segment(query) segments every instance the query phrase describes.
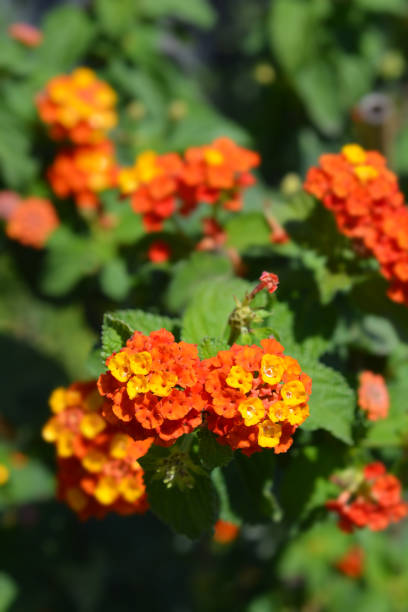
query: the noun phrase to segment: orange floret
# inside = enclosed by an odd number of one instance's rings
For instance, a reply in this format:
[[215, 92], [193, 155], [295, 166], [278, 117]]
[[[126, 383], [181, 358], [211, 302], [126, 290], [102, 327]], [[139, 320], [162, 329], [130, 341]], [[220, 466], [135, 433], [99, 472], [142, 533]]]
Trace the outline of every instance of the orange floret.
[[374, 421], [386, 418], [389, 410], [389, 397], [387, 387], [384, 379], [381, 375], [377, 375], [370, 371], [365, 371], [360, 374], [359, 380], [358, 397], [358, 403], [361, 409], [366, 411], [368, 420]]
[[53, 78], [48, 82], [44, 91], [37, 95], [36, 102], [39, 114], [43, 122], [49, 126], [51, 137], [57, 140], [67, 139], [77, 144], [87, 144], [99, 142], [106, 137], [106, 133], [116, 125], [117, 117], [115, 109], [116, 95], [114, 91], [107, 83], [98, 79], [96, 75], [90, 68], [80, 67], [68, 75], [60, 75]]
[[54, 390], [49, 401], [52, 416], [43, 428], [43, 438], [48, 442], [55, 444], [58, 460], [58, 497], [64, 501], [84, 519], [93, 516], [103, 517], [109, 511], [125, 514], [145, 512], [147, 504], [143, 479], [143, 471], [137, 460], [146, 453], [152, 443], [151, 439], [136, 442], [126, 434], [119, 432], [102, 415], [104, 399], [99, 395], [95, 381], [71, 384], [68, 388], [61, 387]]
[[52, 233], [59, 226], [59, 220], [52, 204], [49, 200], [35, 197], [31, 197], [20, 201], [12, 210], [8, 218], [6, 226], [6, 234], [11, 238], [19, 242], [24, 245], [33, 247], [39, 249], [43, 247]]
[[168, 261], [171, 255], [171, 250], [169, 245], [165, 241], [160, 240], [153, 242], [150, 246], [148, 250], [148, 257], [151, 262], [156, 263], [162, 263]]
[[363, 573], [364, 567], [364, 552], [362, 548], [358, 546], [354, 546], [348, 550], [345, 555], [340, 558], [336, 563], [336, 568], [342, 573], [351, 578], [357, 579], [361, 577]]
[[234, 541], [239, 535], [240, 528], [237, 524], [227, 521], [219, 520], [215, 523], [214, 530], [213, 541], [219, 544], [228, 544]]
[[206, 406], [206, 400], [203, 388], [201, 367], [196, 346], [182, 342], [177, 343], [171, 333], [163, 329], [151, 333], [147, 336], [136, 331], [122, 350], [110, 356], [106, 361], [108, 372], [99, 376], [98, 387], [100, 392], [107, 400], [104, 406], [104, 414], [110, 421], [137, 440], [153, 438], [155, 443], [166, 446], [173, 444], [182, 435], [191, 432], [202, 423], [202, 412]]
[[311, 391], [311, 379], [303, 372], [295, 359], [285, 356], [282, 345], [273, 338], [261, 341], [262, 347], [233, 345], [229, 350], [219, 352], [217, 356], [203, 361], [203, 366], [205, 373], [205, 389], [210, 398], [207, 419], [209, 429], [217, 435], [219, 443], [228, 445], [249, 455], [264, 448], [273, 448], [275, 453], [286, 452], [292, 444], [292, 433], [305, 421], [309, 414], [308, 402]]
[[94, 145], [81, 145], [73, 148], [60, 151], [57, 155], [47, 174], [52, 188], [57, 196], [61, 198], [74, 197], [77, 204], [80, 208], [97, 208], [99, 204], [99, 193], [107, 189], [114, 187], [116, 183], [117, 173], [113, 144], [108, 140]]
[[344, 146], [340, 154], [328, 154], [321, 156], [319, 168], [310, 168], [303, 188], [322, 201], [324, 205], [334, 213], [339, 230], [353, 240], [358, 252], [371, 254], [379, 261], [381, 274], [391, 283], [387, 295], [395, 301], [408, 305], [408, 208], [405, 204], [403, 196], [399, 189], [396, 176], [387, 168], [385, 157], [374, 151], [366, 151], [358, 145], [352, 144]]

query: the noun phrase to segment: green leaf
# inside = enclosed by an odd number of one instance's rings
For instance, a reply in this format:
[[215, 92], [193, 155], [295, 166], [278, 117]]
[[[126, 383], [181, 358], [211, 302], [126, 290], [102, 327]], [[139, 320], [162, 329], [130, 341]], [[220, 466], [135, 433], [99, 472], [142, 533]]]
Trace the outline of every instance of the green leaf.
[[235, 453], [234, 460], [224, 469], [229, 495], [232, 511], [249, 523], [255, 523], [277, 521], [281, 520], [281, 510], [273, 492], [273, 479], [275, 471], [276, 456], [271, 449], [265, 449], [260, 453], [256, 453], [248, 457], [239, 452]]
[[115, 37], [120, 35], [134, 24], [135, 10], [136, 8], [134, 0], [116, 0], [113, 2], [110, 0], [95, 0], [93, 7], [102, 30], [111, 36]]
[[132, 282], [126, 267], [126, 264], [123, 259], [115, 258], [108, 261], [102, 269], [100, 275], [100, 281], [101, 287], [105, 294], [115, 300], [121, 300], [126, 297], [130, 289]]
[[145, 334], [164, 328], [171, 332], [178, 325], [178, 321], [164, 316], [156, 315], [139, 310], [120, 310], [114, 312], [105, 314], [102, 327], [102, 347], [101, 354], [103, 359], [109, 357], [112, 353], [120, 350], [135, 331], [139, 331]]
[[166, 296], [166, 303], [170, 310], [177, 312], [184, 308], [200, 284], [204, 279], [222, 275], [232, 275], [232, 265], [229, 259], [223, 256], [205, 252], [195, 252], [187, 260], [177, 263], [173, 269], [173, 275], [168, 288]]
[[0, 572], [0, 612], [7, 612], [13, 602], [17, 596], [18, 589], [15, 581], [7, 574], [3, 572]]
[[340, 84], [335, 71], [326, 59], [319, 59], [308, 65], [302, 67], [294, 77], [296, 88], [303, 101], [310, 116], [315, 123], [327, 134], [334, 134], [338, 132], [342, 126], [343, 120], [343, 110], [339, 100], [338, 89]]
[[228, 322], [228, 318], [235, 306], [234, 297], [240, 299], [251, 288], [250, 284], [243, 280], [234, 278], [216, 277], [210, 280], [203, 281], [197, 289], [184, 314], [182, 322], [182, 336], [185, 341], [190, 342], [200, 342], [202, 338], [206, 336], [213, 337], [225, 337], [227, 333]]
[[194, 25], [207, 29], [211, 28], [215, 24], [216, 14], [209, 3], [205, 0], [190, 0], [187, 2], [184, 0], [154, 0], [154, 3], [149, 0], [140, 0], [140, 9], [144, 15], [152, 18], [169, 17], [177, 18], [188, 22]]
[[324, 429], [328, 431], [335, 437], [348, 444], [352, 444], [351, 429], [354, 420], [355, 396], [344, 377], [338, 372], [316, 361], [305, 359], [296, 355], [302, 368], [312, 379], [312, 392], [309, 403], [310, 409], [310, 416], [301, 427], [309, 432], [318, 429]]
[[303, 66], [306, 61], [308, 61], [315, 56], [317, 52], [316, 19], [311, 2], [304, 2], [304, 0], [275, 0], [271, 5], [271, 10], [269, 24], [269, 30], [272, 46], [279, 60], [288, 71], [295, 71]]
[[128, 326], [125, 322], [116, 317], [114, 313], [110, 314], [106, 313], [103, 318], [102, 333], [102, 345], [101, 354], [103, 359], [109, 357], [112, 353], [117, 352], [126, 344], [126, 342], [131, 336], [133, 332], [132, 328]]
[[263, 213], [253, 212], [252, 213], [242, 214], [232, 217], [227, 223], [225, 227], [227, 234], [227, 241], [228, 245], [236, 248], [241, 251], [246, 249], [251, 246], [258, 245], [266, 245], [270, 244], [270, 229]]
[[407, 15], [408, 11], [406, 0], [355, 0], [355, 4], [367, 11], [376, 12], [386, 12], [393, 13], [397, 15]]
[[211, 357], [216, 356], [219, 351], [224, 350], [228, 350], [229, 346], [227, 342], [223, 340], [216, 338], [204, 337], [198, 344], [198, 350], [200, 359], [207, 359]]
[[92, 41], [94, 33], [94, 29], [90, 20], [82, 9], [71, 4], [66, 4], [47, 13], [42, 30], [44, 37], [43, 44], [37, 49], [38, 61], [41, 66], [48, 65], [55, 66], [56, 71], [64, 71], [73, 68], [74, 64], [84, 55], [86, 50]]
[[[170, 482], [164, 482], [163, 465], [167, 464], [170, 468], [172, 452], [178, 452], [153, 446], [148, 454], [140, 460], [142, 466], [145, 471], [144, 478], [150, 507], [155, 514], [177, 532], [184, 534], [193, 539], [200, 537], [204, 532], [209, 530], [216, 520], [218, 505], [217, 493], [211, 480], [203, 469], [195, 465], [186, 457], [188, 467], [183, 469], [182, 478], [188, 478], [189, 484], [180, 488], [177, 484], [177, 476]], [[179, 459], [173, 464], [177, 467]], [[188, 469], [188, 475], [184, 470]]]
[[242, 522], [240, 518], [233, 510], [231, 506], [227, 485], [221, 468], [216, 468], [211, 472], [211, 477], [219, 498], [219, 519], [240, 525]]
[[62, 295], [70, 290], [84, 277], [97, 272], [104, 262], [110, 259], [111, 251], [108, 244], [77, 236], [64, 226], [54, 232], [47, 244], [48, 249], [46, 255], [45, 266], [42, 283], [43, 290], [49, 295], [57, 296]]
[[55, 481], [49, 470], [41, 463], [37, 460], [32, 458], [28, 458], [27, 463], [20, 467], [13, 467], [10, 463], [9, 457], [10, 453], [13, 449], [7, 445], [1, 443], [0, 448], [0, 460], [8, 467], [10, 474], [9, 479], [0, 489], [0, 510], [11, 506], [35, 502], [51, 498], [54, 494], [55, 488]]
[[209, 470], [227, 465], [233, 459], [233, 451], [229, 446], [220, 444], [217, 440], [215, 435], [207, 429], [202, 429], [199, 433], [199, 454], [201, 463]]

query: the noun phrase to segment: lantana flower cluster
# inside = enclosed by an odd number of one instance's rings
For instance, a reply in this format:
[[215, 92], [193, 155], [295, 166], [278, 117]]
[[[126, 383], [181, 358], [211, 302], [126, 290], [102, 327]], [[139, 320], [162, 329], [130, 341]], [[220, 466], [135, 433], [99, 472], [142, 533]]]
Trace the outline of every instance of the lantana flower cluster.
[[115, 110], [116, 98], [116, 93], [107, 83], [99, 79], [93, 70], [85, 67], [79, 67], [70, 74], [56, 76], [49, 81], [44, 90], [38, 94], [36, 101], [39, 114], [43, 122], [48, 125], [51, 137], [56, 140], [68, 140], [76, 144], [86, 144], [99, 142], [105, 139], [107, 132], [117, 124], [117, 115]]
[[143, 479], [143, 471], [137, 460], [148, 451], [151, 441], [136, 442], [126, 434], [117, 431], [102, 415], [103, 398], [99, 395], [95, 380], [84, 383], [74, 383], [67, 388], [59, 387], [51, 394], [49, 404], [53, 414], [43, 428], [43, 437], [46, 441], [55, 444], [58, 463], [58, 498], [65, 502], [83, 519], [93, 516], [102, 517], [112, 511], [121, 514], [143, 513], [147, 510], [147, 501]]
[[274, 339], [266, 339], [261, 341], [262, 348], [255, 345], [249, 346], [233, 345], [230, 350], [219, 352], [217, 356], [204, 361], [205, 374], [205, 389], [209, 396], [208, 415], [207, 420], [208, 428], [216, 434], [220, 443], [225, 444], [248, 455], [263, 448], [273, 448], [275, 453], [286, 452], [292, 444], [294, 431], [310, 416], [308, 402], [311, 392], [311, 378], [301, 371], [299, 363], [293, 358], [283, 354], [283, 346]]
[[107, 398], [104, 408], [105, 413], [111, 420], [116, 417], [116, 425], [122, 428], [137, 440], [150, 440], [160, 445], [167, 446], [172, 444], [182, 435], [190, 432], [202, 424], [202, 413], [206, 406], [201, 366], [196, 345], [175, 341], [174, 337], [168, 330], [163, 329], [151, 332], [148, 336], [136, 331], [123, 349], [109, 357], [106, 362], [108, 372], [99, 376], [98, 387], [101, 395]]
[[175, 153], [159, 155], [152, 151], [146, 151], [137, 158], [134, 166], [120, 169], [119, 184], [122, 194], [131, 196], [131, 203], [134, 211], [142, 214], [146, 231], [160, 231], [165, 220], [173, 215], [177, 210], [184, 215], [191, 213], [201, 201], [213, 205], [218, 204], [228, 210], [239, 210], [242, 206], [242, 193], [245, 188], [253, 184], [255, 180], [250, 171], [258, 165], [261, 160], [257, 154], [239, 146], [227, 138], [219, 138], [209, 145], [187, 149], [182, 157]]
[[338, 525], [344, 532], [351, 532], [357, 528], [367, 527], [374, 531], [384, 530], [391, 523], [398, 521], [408, 515], [408, 504], [401, 499], [402, 488], [399, 479], [395, 476], [386, 472], [385, 465], [379, 461], [366, 465], [362, 471], [350, 473], [331, 479], [344, 489], [337, 499], [326, 502], [326, 507], [330, 510], [336, 512], [339, 517]]
[[351, 144], [343, 147], [341, 154], [325, 154], [320, 157], [319, 166], [309, 169], [304, 186], [305, 190], [320, 199], [326, 207], [334, 213], [339, 230], [354, 241], [359, 248], [372, 255], [379, 261], [381, 274], [391, 283], [387, 293], [394, 301], [408, 305], [408, 208], [404, 202], [404, 198], [398, 187], [397, 176], [387, 168], [385, 157], [375, 151], [366, 151], [358, 145]]
[[74, 197], [79, 208], [86, 209], [97, 209], [100, 203], [98, 193], [115, 186], [117, 177], [117, 168], [113, 145], [110, 141], [106, 140], [96, 144], [88, 144], [61, 150], [57, 155], [47, 174], [51, 186], [56, 195], [61, 198]]
[[59, 219], [53, 205], [48, 199], [36, 197], [30, 197], [22, 200], [18, 195], [11, 192], [5, 192], [9, 194], [3, 199], [4, 207], [0, 207], [0, 216], [6, 220], [6, 225], [5, 230], [8, 237], [19, 242], [24, 245], [39, 249], [43, 247], [53, 232], [59, 225]]
[[217, 356], [200, 362], [196, 346], [182, 342], [177, 343], [170, 332], [161, 330], [145, 336], [137, 331], [122, 350], [107, 359], [108, 372], [100, 376], [98, 383], [99, 392], [107, 399], [104, 405], [105, 414], [111, 421], [116, 418], [116, 425], [138, 440], [149, 439], [160, 445], [172, 445], [181, 435], [191, 432], [205, 420], [209, 429], [216, 434], [219, 443], [228, 445], [249, 455], [264, 448], [274, 448], [275, 453], [286, 452], [291, 445], [293, 432], [305, 421], [309, 414], [308, 400], [311, 392], [311, 378], [302, 372], [296, 359], [283, 355], [283, 346], [274, 339], [262, 340], [262, 347], [233, 345], [229, 350], [219, 352]]
[[358, 404], [362, 411], [366, 411], [367, 419], [373, 421], [386, 418], [388, 414], [390, 402], [388, 391], [384, 378], [380, 375], [367, 370], [361, 373], [359, 377], [358, 400]]

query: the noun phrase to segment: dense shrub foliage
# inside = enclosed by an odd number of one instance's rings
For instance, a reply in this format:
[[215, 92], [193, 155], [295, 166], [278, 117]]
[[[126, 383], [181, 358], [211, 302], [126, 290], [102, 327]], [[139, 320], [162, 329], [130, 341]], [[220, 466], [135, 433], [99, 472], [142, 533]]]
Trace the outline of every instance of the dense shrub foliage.
[[0, 222], [2, 302], [0, 306], [0, 338], [4, 397], [0, 417], [0, 525], [3, 555], [0, 576], [0, 610], [132, 610], [136, 608], [203, 611], [336, 610], [404, 611], [407, 597], [408, 488], [408, 208], [404, 189], [408, 170], [407, 129], [404, 113], [407, 7], [404, 0], [208, 2], [204, 0], [95, 0], [83, 7], [70, 2], [33, 17], [39, 27], [24, 23], [19, 3], [0, 8]]

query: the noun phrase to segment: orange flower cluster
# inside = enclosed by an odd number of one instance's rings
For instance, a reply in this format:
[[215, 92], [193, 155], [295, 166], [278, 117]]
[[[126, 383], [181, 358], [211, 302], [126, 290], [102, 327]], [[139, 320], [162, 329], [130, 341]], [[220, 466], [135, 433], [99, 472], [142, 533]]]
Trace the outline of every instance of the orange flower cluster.
[[102, 517], [111, 511], [123, 514], [139, 513], [147, 511], [147, 502], [143, 478], [143, 471], [137, 460], [146, 453], [150, 445], [150, 441], [136, 442], [127, 435], [116, 430], [102, 415], [103, 400], [98, 393], [95, 381], [83, 383], [75, 383], [66, 388], [58, 388], [51, 394], [49, 403], [53, 415], [43, 427], [43, 438], [48, 442], [55, 444], [58, 460], [58, 496], [70, 506], [83, 519], [93, 516]]
[[254, 183], [255, 179], [250, 171], [260, 163], [258, 154], [238, 146], [228, 138], [219, 138], [209, 145], [187, 149], [183, 158], [174, 153], [159, 155], [152, 151], [146, 151], [138, 157], [133, 167], [123, 168], [119, 174], [119, 185], [123, 194], [132, 196], [132, 206], [135, 212], [142, 213], [146, 231], [158, 231], [162, 228], [163, 222], [173, 214], [179, 204], [181, 214], [189, 214], [201, 202], [212, 204], [220, 203], [227, 210], [239, 210], [242, 206], [241, 198], [243, 189]]
[[116, 185], [117, 171], [113, 145], [110, 141], [104, 141], [100, 143], [82, 145], [69, 149], [62, 150], [56, 157], [48, 172], [48, 179], [56, 195], [62, 199], [73, 195], [79, 208], [97, 208], [99, 204], [98, 193]]
[[96, 75], [91, 69], [84, 67], [76, 68], [70, 75], [60, 75], [53, 78], [49, 81], [44, 91], [38, 95], [36, 101], [39, 114], [43, 122], [49, 126], [51, 137], [56, 140], [68, 139], [77, 144], [86, 144], [98, 142], [105, 138], [107, 132], [117, 124], [117, 116], [115, 111], [116, 95], [113, 89], [106, 83], [98, 79]]
[[8, 33], [10, 37], [19, 42], [25, 46], [30, 47], [36, 47], [42, 44], [43, 39], [43, 35], [41, 31], [37, 28], [30, 24], [23, 22], [18, 22], [10, 25], [8, 29]]
[[299, 363], [293, 358], [283, 354], [283, 346], [274, 339], [266, 339], [261, 342], [262, 347], [233, 345], [230, 350], [220, 351], [217, 356], [203, 361], [205, 372], [205, 388], [210, 398], [208, 412], [208, 428], [218, 436], [218, 441], [249, 455], [264, 448], [273, 448], [275, 453], [286, 452], [293, 443], [292, 436], [298, 426], [304, 422], [309, 415], [308, 401], [311, 391], [311, 378], [301, 371]]
[[201, 368], [196, 345], [175, 342], [173, 334], [164, 329], [150, 333], [148, 337], [136, 331], [123, 349], [109, 357], [106, 362], [108, 372], [99, 376], [98, 387], [101, 395], [107, 398], [104, 408], [104, 413], [109, 420], [128, 433], [136, 440], [149, 440], [163, 446], [170, 446], [181, 436], [192, 431], [202, 423], [202, 412], [206, 405], [203, 388]]
[[354, 546], [347, 551], [345, 555], [338, 560], [336, 564], [336, 568], [342, 573], [351, 578], [357, 579], [361, 577], [363, 573], [364, 567], [364, 550], [358, 546]]
[[361, 409], [366, 411], [368, 420], [374, 421], [386, 418], [388, 414], [390, 401], [386, 384], [384, 379], [381, 375], [377, 375], [370, 371], [365, 371], [360, 374], [359, 380], [358, 397], [358, 403]]
[[390, 523], [399, 521], [408, 514], [408, 504], [401, 499], [402, 490], [400, 481], [394, 475], [386, 473], [385, 465], [379, 461], [366, 465], [362, 472], [357, 474], [353, 481], [347, 485], [337, 499], [328, 501], [325, 506], [339, 515], [339, 526], [343, 531], [351, 532], [356, 528], [361, 528], [366, 526], [373, 531], [384, 530]]
[[305, 190], [320, 199], [327, 208], [333, 211], [340, 231], [355, 241], [356, 244], [375, 256], [379, 263], [382, 275], [391, 283], [387, 294], [394, 301], [408, 305], [408, 208], [405, 204], [403, 196], [399, 190], [396, 176], [387, 167], [385, 158], [376, 151], [366, 151], [358, 145], [352, 144], [343, 147], [341, 154], [327, 154], [320, 157], [320, 168], [310, 168], [304, 186]]
[[161, 230], [164, 221], [175, 212], [177, 201], [178, 178], [182, 165], [182, 160], [177, 154], [173, 153], [158, 155], [153, 151], [144, 151], [136, 160], [134, 166], [121, 169], [118, 177], [119, 187], [124, 195], [131, 195], [131, 204], [134, 211], [143, 215], [143, 220], [146, 231], [152, 232]]
[[50, 236], [59, 224], [59, 220], [52, 204], [49, 200], [35, 197], [31, 197], [13, 203], [7, 213], [6, 235], [10, 238], [16, 240], [24, 245], [33, 247], [39, 249], [43, 247]]

